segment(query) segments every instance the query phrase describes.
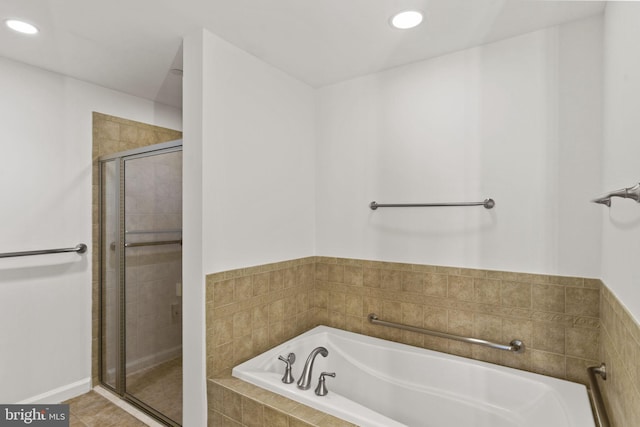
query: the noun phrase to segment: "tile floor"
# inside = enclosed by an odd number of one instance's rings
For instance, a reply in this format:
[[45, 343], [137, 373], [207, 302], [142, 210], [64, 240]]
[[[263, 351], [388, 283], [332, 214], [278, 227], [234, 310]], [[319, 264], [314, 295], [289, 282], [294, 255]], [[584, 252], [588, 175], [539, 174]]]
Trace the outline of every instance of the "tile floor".
[[182, 358], [178, 357], [151, 368], [128, 375], [126, 380], [128, 393], [178, 423], [182, 423]]
[[[174, 420], [178, 422], [182, 422], [182, 358], [177, 358], [148, 369], [137, 372], [127, 377], [127, 387], [128, 393]], [[142, 421], [122, 408], [130, 406], [105, 389], [96, 389], [65, 402], [70, 405], [70, 427], [142, 427], [159, 425], [153, 420]], [[136, 408], [131, 408], [135, 413], [139, 412]], [[142, 415], [143, 420], [148, 418]]]
[[149, 425], [141, 421], [95, 391], [90, 392], [67, 401], [63, 403], [69, 404], [70, 416], [70, 427], [146, 427]]

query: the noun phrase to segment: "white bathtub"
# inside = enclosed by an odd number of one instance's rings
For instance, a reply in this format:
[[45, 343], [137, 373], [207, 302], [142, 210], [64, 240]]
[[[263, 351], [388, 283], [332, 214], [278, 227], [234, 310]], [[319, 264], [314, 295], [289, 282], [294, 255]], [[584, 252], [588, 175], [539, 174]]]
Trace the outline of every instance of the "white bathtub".
[[[397, 426], [440, 427], [595, 427], [585, 386], [540, 375], [396, 343], [323, 326], [319, 326], [252, 359], [233, 368], [233, 376], [363, 427], [392, 427]], [[297, 382], [309, 353], [320, 345], [328, 350], [328, 357], [317, 356], [314, 363], [312, 387], [308, 390], [297, 389], [296, 382], [287, 385], [281, 382], [285, 365], [277, 356], [294, 352], [297, 359], [293, 366], [293, 375]], [[326, 377], [326, 383], [329, 393], [322, 397], [316, 396], [314, 392], [320, 372], [336, 372], [336, 378]]]

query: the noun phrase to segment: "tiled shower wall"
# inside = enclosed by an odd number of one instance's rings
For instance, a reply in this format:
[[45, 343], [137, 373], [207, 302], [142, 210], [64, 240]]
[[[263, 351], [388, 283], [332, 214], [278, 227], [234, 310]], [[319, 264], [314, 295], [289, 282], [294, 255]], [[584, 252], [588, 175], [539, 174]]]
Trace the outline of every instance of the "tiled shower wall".
[[99, 230], [99, 170], [98, 159], [103, 156], [123, 151], [182, 138], [182, 132], [94, 112], [93, 117], [93, 139], [92, 144], [93, 172], [92, 181], [93, 185], [92, 192], [92, 371], [92, 384], [99, 385], [99, 335], [100, 297], [99, 280], [100, 271]]
[[[610, 416], [616, 426], [640, 425], [640, 396], [637, 386], [640, 374], [640, 328], [600, 280], [580, 278], [321, 257], [309, 258], [213, 274], [207, 277], [207, 349], [209, 378], [223, 378], [229, 375], [231, 367], [316, 325], [323, 324], [383, 338], [587, 384], [586, 368], [605, 361], [613, 372], [609, 380], [600, 383], [607, 400]], [[264, 403], [257, 397], [263, 393], [226, 379], [210, 381], [210, 420], [230, 419], [243, 425], [255, 425], [242, 422], [243, 408], [237, 408], [236, 415], [221, 412], [215, 401], [232, 396], [242, 390], [242, 396], [234, 398], [251, 408], [262, 407], [264, 412], [287, 413], [287, 403], [273, 403], [273, 395]], [[366, 316], [374, 311], [381, 319], [505, 343], [515, 338], [523, 340], [527, 350], [521, 355], [369, 324]], [[283, 270], [289, 270], [286, 288], [280, 280]], [[302, 266], [305, 273], [290, 272]], [[310, 273], [314, 280], [309, 284]]]

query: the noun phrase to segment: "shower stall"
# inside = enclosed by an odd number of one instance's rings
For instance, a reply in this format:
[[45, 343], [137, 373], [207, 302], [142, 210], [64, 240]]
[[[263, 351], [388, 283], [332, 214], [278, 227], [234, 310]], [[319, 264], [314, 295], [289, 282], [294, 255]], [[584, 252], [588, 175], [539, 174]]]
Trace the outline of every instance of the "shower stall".
[[175, 426], [182, 423], [182, 300], [182, 141], [173, 141], [109, 155], [99, 159], [100, 181], [100, 294], [101, 307], [100, 324], [100, 376], [102, 384], [123, 398], [168, 425]]

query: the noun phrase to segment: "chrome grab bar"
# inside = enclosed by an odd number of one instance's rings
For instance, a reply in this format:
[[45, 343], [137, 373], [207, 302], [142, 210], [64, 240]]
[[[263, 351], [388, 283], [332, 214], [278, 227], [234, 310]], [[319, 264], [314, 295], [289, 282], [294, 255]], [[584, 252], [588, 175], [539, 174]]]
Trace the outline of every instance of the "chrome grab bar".
[[182, 229], [164, 229], [162, 230], [125, 230], [125, 234], [155, 234], [168, 233], [172, 234], [177, 233], [182, 233]]
[[522, 353], [525, 349], [524, 343], [520, 340], [514, 339], [507, 345], [499, 344], [480, 339], [460, 336], [421, 328], [403, 324], [380, 320], [376, 314], [372, 313], [367, 316], [370, 323], [390, 327], [396, 328], [438, 337], [474, 344], [480, 345], [496, 349], [515, 352], [516, 353]]
[[606, 365], [602, 362], [600, 366], [594, 366], [587, 368], [589, 383], [590, 396], [592, 397], [593, 405], [595, 412], [594, 416], [597, 422], [599, 427], [610, 427], [611, 425], [608, 418], [601, 393], [599, 387], [596, 376], [597, 373], [603, 380], [607, 380], [606, 369]]
[[495, 202], [492, 198], [488, 198], [481, 202], [466, 202], [444, 203], [436, 203], [414, 204], [381, 204], [373, 201], [369, 204], [370, 210], [375, 210], [381, 207], [442, 207], [465, 206], [483, 206], [487, 209], [491, 209], [495, 206]]
[[133, 247], [152, 246], [163, 245], [178, 244], [182, 245], [182, 241], [183, 240], [180, 239], [176, 240], [157, 241], [149, 242], [145, 242], [125, 243], [124, 246], [127, 247]]
[[[182, 239], [178, 239], [176, 240], [154, 241], [146, 242], [124, 243], [124, 247], [128, 248], [132, 247], [155, 246], [162, 245], [166, 245], [177, 244], [182, 245]], [[110, 250], [115, 250], [116, 245], [114, 241], [110, 246]]]
[[0, 258], [18, 257], [36, 255], [60, 253], [75, 252], [81, 254], [86, 252], [87, 248], [85, 244], [81, 243], [72, 248], [49, 249], [32, 251], [14, 252], [0, 254]]

